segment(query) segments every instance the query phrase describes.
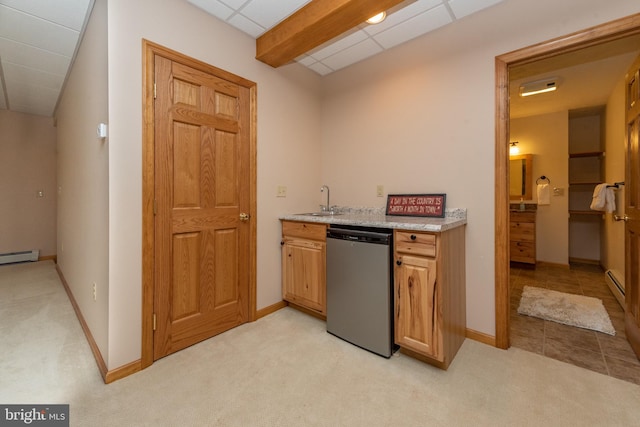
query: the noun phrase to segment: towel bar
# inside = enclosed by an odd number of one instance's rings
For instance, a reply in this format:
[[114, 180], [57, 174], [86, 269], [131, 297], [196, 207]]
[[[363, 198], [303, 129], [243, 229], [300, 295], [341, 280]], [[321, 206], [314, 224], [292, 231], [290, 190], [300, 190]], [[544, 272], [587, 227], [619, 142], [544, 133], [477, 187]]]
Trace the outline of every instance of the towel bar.
[[612, 185], [607, 185], [607, 188], [619, 188], [619, 186], [624, 185], [626, 184], [623, 182], [617, 182]]
[[539, 181], [542, 180], [544, 181], [545, 179], [550, 185], [550, 179], [544, 175], [540, 176], [540, 177], [536, 179], [536, 184], [539, 184]]

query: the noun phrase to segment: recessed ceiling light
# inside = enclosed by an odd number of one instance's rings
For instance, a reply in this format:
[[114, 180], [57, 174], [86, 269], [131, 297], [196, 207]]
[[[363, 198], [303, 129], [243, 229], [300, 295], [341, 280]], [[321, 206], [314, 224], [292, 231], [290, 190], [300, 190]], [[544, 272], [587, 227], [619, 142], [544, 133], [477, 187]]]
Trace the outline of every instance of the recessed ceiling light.
[[383, 22], [386, 17], [386, 12], [383, 11], [370, 18], [366, 20], [367, 23], [372, 24], [377, 24]]

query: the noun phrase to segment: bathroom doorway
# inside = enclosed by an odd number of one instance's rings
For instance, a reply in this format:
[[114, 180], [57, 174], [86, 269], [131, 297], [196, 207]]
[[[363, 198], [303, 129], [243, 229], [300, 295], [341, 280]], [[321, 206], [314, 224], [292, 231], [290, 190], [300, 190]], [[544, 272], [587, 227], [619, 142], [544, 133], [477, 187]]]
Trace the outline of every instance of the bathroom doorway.
[[509, 348], [510, 312], [510, 299], [509, 284], [510, 278], [508, 217], [509, 213], [508, 172], [509, 114], [509, 73], [511, 68], [529, 64], [533, 65], [543, 60], [601, 45], [630, 37], [637, 37], [640, 32], [637, 15], [636, 15], [533, 46], [509, 53], [496, 58], [496, 122], [497, 126], [496, 141], [496, 198], [495, 202], [496, 218], [496, 347]]

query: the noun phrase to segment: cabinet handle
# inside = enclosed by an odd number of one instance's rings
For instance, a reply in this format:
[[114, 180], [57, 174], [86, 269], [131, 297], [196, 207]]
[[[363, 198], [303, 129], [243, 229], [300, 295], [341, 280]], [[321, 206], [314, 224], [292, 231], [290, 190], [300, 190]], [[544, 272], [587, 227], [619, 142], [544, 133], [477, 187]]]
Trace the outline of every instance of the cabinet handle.
[[411, 240], [416, 240], [417, 236], [412, 234], [410, 237]]
[[396, 263], [398, 266], [402, 265], [402, 260], [400, 259], [399, 258], [396, 262]]
[[281, 244], [282, 247], [285, 243], [284, 240], [281, 240], [280, 244]]

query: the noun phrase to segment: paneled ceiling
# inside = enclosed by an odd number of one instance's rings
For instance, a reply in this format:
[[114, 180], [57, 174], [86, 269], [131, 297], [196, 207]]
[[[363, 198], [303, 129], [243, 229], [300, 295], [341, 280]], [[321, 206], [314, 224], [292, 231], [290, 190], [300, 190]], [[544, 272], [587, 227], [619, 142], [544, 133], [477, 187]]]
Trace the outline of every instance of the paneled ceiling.
[[94, 0], [0, 0], [0, 109], [9, 109], [13, 111], [48, 116], [53, 114], [56, 105], [85, 23], [86, 16]]
[[[94, 0], [0, 0], [0, 109], [46, 116], [53, 115], [70, 66], [73, 60]], [[375, 25], [361, 24], [344, 34], [298, 57], [296, 61], [323, 76], [372, 56], [498, 3], [504, 0], [406, 0], [389, 10], [387, 18], [383, 23]], [[532, 97], [525, 100], [512, 98], [511, 108], [513, 117], [542, 113], [559, 108], [576, 108], [602, 102], [611, 92], [614, 82], [624, 74], [630, 58], [638, 53], [639, 40], [635, 38], [615, 45], [605, 45], [597, 54], [587, 51], [567, 59], [557, 58], [539, 62], [511, 71], [512, 86], [517, 90], [518, 83], [548, 76], [557, 76], [561, 79], [559, 89], [555, 94]], [[308, 4], [310, 0], [180, 0], [194, 5], [218, 19], [228, 23], [256, 39], [298, 10]], [[493, 25], [491, 15], [487, 14], [484, 19], [488, 25]]]
[[[407, 0], [387, 11], [387, 18], [380, 24], [371, 25], [364, 23], [340, 36], [297, 58], [298, 62], [321, 75], [325, 75], [355, 63], [476, 12], [498, 3], [504, 0]], [[255, 38], [259, 37], [287, 17], [310, 2], [310, 0], [187, 0], [191, 3], [219, 19], [233, 26]]]

